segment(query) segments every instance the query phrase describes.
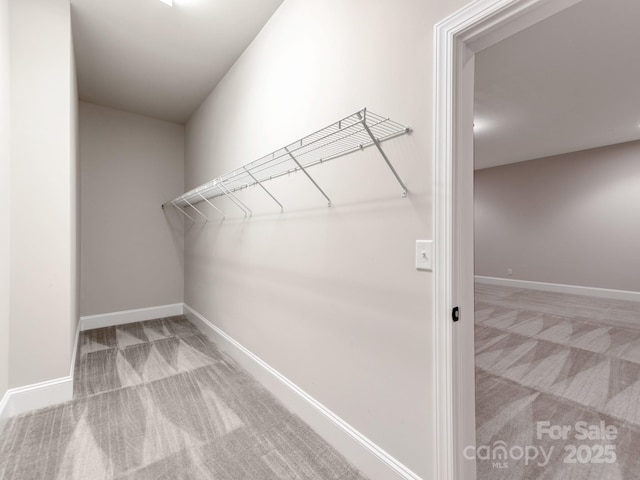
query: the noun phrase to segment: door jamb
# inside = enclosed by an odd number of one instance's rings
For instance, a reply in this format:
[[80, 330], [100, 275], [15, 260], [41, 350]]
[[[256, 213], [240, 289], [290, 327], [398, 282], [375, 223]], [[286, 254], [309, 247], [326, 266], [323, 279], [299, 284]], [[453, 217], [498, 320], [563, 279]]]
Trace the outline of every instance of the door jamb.
[[[473, 341], [473, 96], [474, 54], [582, 0], [477, 0], [435, 26], [435, 42], [433, 187], [434, 197], [434, 299], [433, 310], [434, 332], [434, 367], [436, 411], [435, 476], [438, 480], [476, 480], [475, 461], [464, 460], [464, 446], [475, 445], [475, 391]], [[451, 316], [454, 306], [460, 306], [460, 321], [453, 323]]]

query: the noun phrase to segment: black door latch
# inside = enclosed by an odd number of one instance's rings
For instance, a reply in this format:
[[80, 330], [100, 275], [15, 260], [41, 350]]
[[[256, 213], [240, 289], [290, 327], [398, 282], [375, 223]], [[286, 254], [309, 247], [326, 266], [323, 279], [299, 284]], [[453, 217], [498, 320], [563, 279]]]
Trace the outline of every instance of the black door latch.
[[452, 313], [452, 318], [453, 322], [455, 322], [459, 321], [459, 307], [457, 306], [453, 308]]

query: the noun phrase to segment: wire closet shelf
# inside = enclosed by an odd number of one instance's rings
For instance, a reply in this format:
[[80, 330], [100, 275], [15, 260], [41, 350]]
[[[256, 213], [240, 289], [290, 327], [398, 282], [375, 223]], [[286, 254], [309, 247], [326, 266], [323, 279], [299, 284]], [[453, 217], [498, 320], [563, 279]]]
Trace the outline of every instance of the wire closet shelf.
[[260, 186], [283, 211], [282, 204], [273, 196], [263, 183], [282, 176], [301, 171], [325, 198], [331, 207], [331, 199], [309, 174], [308, 169], [314, 166], [349, 154], [353, 152], [375, 146], [402, 189], [402, 195], [407, 196], [407, 188], [381, 147], [382, 142], [411, 132], [411, 128], [372, 112], [364, 108], [316, 132], [306, 136], [265, 156], [199, 186], [163, 204], [162, 208], [172, 205], [192, 221], [196, 220], [184, 210], [190, 208], [207, 220], [207, 216], [195, 206], [204, 201], [224, 217], [223, 213], [210, 200], [222, 196], [228, 197], [245, 215], [251, 215], [251, 210], [234, 194], [240, 190], [254, 186]]

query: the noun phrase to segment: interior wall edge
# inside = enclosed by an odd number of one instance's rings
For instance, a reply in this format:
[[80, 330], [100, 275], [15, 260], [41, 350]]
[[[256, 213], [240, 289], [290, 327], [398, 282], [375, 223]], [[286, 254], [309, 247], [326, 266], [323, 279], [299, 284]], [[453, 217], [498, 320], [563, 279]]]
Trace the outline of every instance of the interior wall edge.
[[9, 0], [0, 0], [0, 395], [5, 395], [9, 382], [9, 347], [8, 340], [9, 336], [10, 312], [9, 304], [10, 292], [10, 184], [10, 116], [9, 112], [11, 100], [10, 85], [10, 65]]
[[9, 367], [9, 386], [13, 389], [67, 376], [72, 355], [72, 344], [77, 316], [75, 312], [74, 244], [76, 217], [74, 192], [76, 183], [74, 153], [73, 108], [74, 104], [72, 70], [70, 8], [67, 0], [10, 0], [10, 79], [11, 85], [10, 142], [10, 322], [8, 343]]
[[81, 328], [82, 324], [79, 317], [76, 322], [76, 327], [73, 339], [71, 359], [70, 363], [69, 376], [74, 378], [75, 370], [76, 359], [79, 343]]
[[214, 343], [235, 360], [280, 401], [300, 417], [359, 470], [370, 478], [378, 480], [423, 480], [419, 476], [296, 385], [283, 375], [192, 308], [184, 304], [184, 314], [188, 320], [196, 326]]

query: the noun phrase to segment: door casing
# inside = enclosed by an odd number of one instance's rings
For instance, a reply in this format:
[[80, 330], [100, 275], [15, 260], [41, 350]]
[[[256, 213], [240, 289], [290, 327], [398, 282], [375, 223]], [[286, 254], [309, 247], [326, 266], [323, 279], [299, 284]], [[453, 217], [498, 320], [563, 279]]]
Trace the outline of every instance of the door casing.
[[[433, 314], [435, 343], [433, 347], [436, 389], [436, 428], [435, 477], [439, 480], [476, 480], [475, 461], [465, 459], [463, 453], [466, 446], [475, 445], [475, 364], [474, 353], [473, 152], [474, 62], [476, 53], [577, 3], [582, 0], [477, 0], [435, 26], [433, 191], [434, 195], [434, 297]], [[454, 323], [452, 319], [452, 309], [459, 306], [460, 320]]]

